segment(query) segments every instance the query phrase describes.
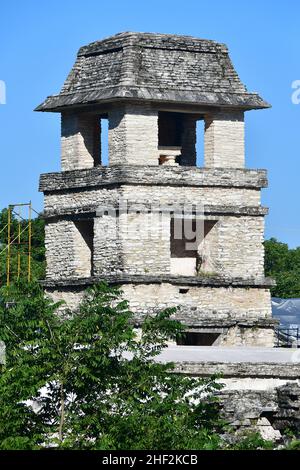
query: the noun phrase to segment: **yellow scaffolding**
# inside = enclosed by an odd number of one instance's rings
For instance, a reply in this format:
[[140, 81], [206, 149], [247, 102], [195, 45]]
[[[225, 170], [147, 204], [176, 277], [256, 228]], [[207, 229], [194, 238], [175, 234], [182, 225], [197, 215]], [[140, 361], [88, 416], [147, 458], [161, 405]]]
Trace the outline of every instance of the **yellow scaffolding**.
[[[0, 253], [0, 254], [6, 254], [6, 285], [9, 287], [14, 276], [19, 280], [23, 272], [21, 258], [22, 253], [27, 260], [26, 267], [26, 278], [29, 283], [31, 280], [31, 267], [32, 245], [32, 212], [33, 210], [31, 200], [29, 203], [13, 204], [9, 205], [7, 211], [7, 223], [0, 231], [0, 233], [7, 229], [7, 241], [6, 246]], [[16, 246], [16, 259], [14, 256], [13, 247]], [[24, 209], [27, 213], [27, 217], [24, 216]], [[26, 251], [21, 249], [24, 247]]]

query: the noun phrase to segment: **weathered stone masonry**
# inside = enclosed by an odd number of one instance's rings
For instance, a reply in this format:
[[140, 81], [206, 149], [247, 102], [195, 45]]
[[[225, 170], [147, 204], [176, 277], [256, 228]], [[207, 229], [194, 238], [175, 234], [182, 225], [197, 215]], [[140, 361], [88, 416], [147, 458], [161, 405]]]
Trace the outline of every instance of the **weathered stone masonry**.
[[[178, 307], [174, 316], [185, 324], [186, 334], [179, 346], [170, 346], [164, 353], [175, 352], [176, 372], [206, 377], [219, 373], [225, 388], [220, 392], [222, 413], [233, 428], [258, 429], [266, 438], [277, 439], [288, 426], [300, 430], [300, 401], [299, 366], [292, 350], [284, 363], [280, 349], [274, 349], [274, 321], [271, 316], [270, 279], [264, 278], [264, 218], [268, 211], [261, 206], [260, 191], [267, 186], [266, 170], [245, 169], [244, 130], [244, 113], [249, 110], [267, 108], [268, 104], [255, 93], [249, 93], [234, 70], [225, 45], [192, 37], [142, 33], [122, 33], [80, 48], [74, 65], [60, 93], [47, 98], [36, 110], [61, 113], [61, 172], [41, 175], [40, 188], [45, 197], [47, 271], [44, 287], [55, 301], [64, 299], [70, 309], [76, 309], [88, 287], [102, 280], [121, 287], [134, 315], [135, 324], [139, 327], [147, 316], [167, 307]], [[101, 126], [103, 118], [108, 120], [109, 166], [102, 165]], [[197, 121], [204, 123], [204, 168], [197, 168], [196, 144], [203, 136], [197, 135]], [[258, 346], [259, 361], [267, 350], [273, 360], [268, 362], [247, 362], [241, 357], [256, 348], [228, 348], [231, 346]], [[217, 362], [202, 361], [203, 350], [217, 353]], [[194, 233], [192, 238], [184, 231], [177, 237], [184, 221]], [[225, 351], [236, 356], [234, 362], [228, 362]], [[187, 345], [215, 347], [189, 349]]]
[[[58, 112], [62, 114], [62, 172], [41, 176], [40, 189], [45, 194], [47, 273], [44, 285], [55, 299], [65, 298], [70, 307], [76, 308], [87, 286], [101, 280], [120, 285], [135, 315], [136, 324], [140, 324], [147, 315], [169, 306], [179, 306], [176, 316], [186, 324], [187, 332], [197, 333], [197, 344], [207, 344], [211, 334], [217, 334], [217, 344], [232, 345], [273, 345], [273, 322], [271, 317], [270, 292], [271, 281], [264, 279], [264, 258], [263, 241], [265, 208], [261, 207], [260, 190], [268, 185], [265, 170], [245, 170], [244, 139], [244, 113], [248, 110], [269, 107], [257, 94], [249, 93], [241, 82], [231, 62], [225, 45], [192, 37], [139, 33], [123, 33], [81, 48], [74, 65], [59, 95], [49, 97], [36, 110]], [[109, 166], [101, 165], [101, 119], [108, 119]], [[204, 120], [204, 168], [196, 168], [197, 123]], [[193, 227], [196, 242], [193, 249], [186, 248], [191, 241], [185, 232], [179, 240], [175, 232], [183, 222]]]

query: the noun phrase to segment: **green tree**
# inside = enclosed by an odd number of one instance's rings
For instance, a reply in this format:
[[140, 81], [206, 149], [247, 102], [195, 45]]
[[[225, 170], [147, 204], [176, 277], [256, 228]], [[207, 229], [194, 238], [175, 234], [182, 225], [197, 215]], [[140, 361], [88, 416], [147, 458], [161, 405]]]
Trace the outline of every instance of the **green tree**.
[[[38, 216], [32, 220], [32, 237], [31, 241], [32, 245], [31, 263], [32, 271], [32, 279], [43, 279], [45, 275], [45, 255], [44, 232], [45, 223], [42, 217]], [[7, 237], [7, 229], [8, 213], [7, 209], [3, 209], [0, 213], [0, 286], [5, 284], [6, 280], [6, 273], [7, 251], [5, 248], [8, 242]], [[17, 260], [18, 251], [20, 248], [21, 268], [21, 278], [25, 278], [27, 274], [28, 260], [28, 250], [26, 245], [21, 245], [19, 248], [15, 243], [11, 247], [11, 258], [12, 282], [16, 282]], [[12, 213], [11, 235], [11, 239], [16, 239], [18, 232], [18, 224], [15, 215]], [[28, 224], [28, 220], [23, 220], [21, 223], [21, 232]]]
[[[160, 363], [154, 360], [166, 345], [168, 340], [182, 333], [182, 326], [170, 318], [174, 310], [166, 310], [151, 318], [147, 318], [143, 325], [141, 335], [137, 337], [133, 324], [133, 317], [125, 301], [120, 301], [120, 291], [103, 284], [92, 288], [87, 294], [77, 313], [71, 315], [67, 312], [62, 315], [57, 313], [57, 306], [46, 299], [38, 285], [33, 284], [9, 291], [9, 298], [14, 300], [14, 304], [10, 309], [5, 308], [6, 290], [2, 290], [3, 301], [0, 307], [0, 339], [6, 342], [7, 350], [7, 365], [0, 378], [0, 449], [32, 449], [50, 445], [65, 449], [207, 449], [220, 447], [218, 433], [224, 425], [218, 416], [218, 408], [213, 393], [221, 387], [212, 379], [206, 380], [188, 377], [172, 372], [173, 365]], [[34, 401], [34, 409], [30, 405]]]
[[293, 249], [289, 249], [287, 244], [282, 243], [273, 238], [269, 240], [265, 241], [265, 274], [275, 279], [277, 285], [271, 291], [273, 296], [283, 298], [291, 298], [300, 297], [300, 248]]

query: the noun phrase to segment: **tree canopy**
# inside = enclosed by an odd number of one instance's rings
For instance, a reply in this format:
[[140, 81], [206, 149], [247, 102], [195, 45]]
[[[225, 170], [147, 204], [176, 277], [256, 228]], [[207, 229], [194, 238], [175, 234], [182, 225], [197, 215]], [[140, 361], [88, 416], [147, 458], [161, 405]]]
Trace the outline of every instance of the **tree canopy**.
[[300, 298], [300, 247], [293, 249], [289, 249], [288, 244], [277, 241], [274, 237], [269, 240], [265, 241], [265, 274], [275, 279], [277, 284], [271, 291], [274, 297], [285, 298]]
[[[3, 300], [0, 305], [0, 337], [7, 345], [7, 364], [0, 377], [0, 449], [36, 449], [52, 446], [63, 449], [211, 449], [220, 446], [219, 431], [223, 428], [213, 393], [221, 387], [212, 379], [191, 378], [172, 372], [174, 365], [160, 363], [154, 360], [170, 340], [181, 334], [182, 326], [170, 318], [174, 310], [167, 310], [146, 319], [138, 336], [135, 330], [127, 302], [120, 300], [120, 291], [103, 284], [92, 288], [87, 294], [77, 313], [58, 314], [56, 305], [46, 298], [37, 284], [10, 289], [9, 296], [15, 301], [9, 309]], [[9, 293], [2, 288], [2, 298], [6, 299]]]
[[[32, 220], [32, 235], [31, 239], [32, 249], [31, 259], [32, 275], [32, 279], [43, 279], [45, 274], [45, 255], [44, 232], [45, 225], [44, 220], [40, 215]], [[0, 286], [6, 284], [6, 273], [7, 251], [5, 248], [7, 245], [7, 239], [8, 233], [6, 228], [8, 217], [8, 213], [7, 209], [3, 209], [0, 213]], [[25, 279], [27, 274], [28, 258], [27, 251], [27, 246], [22, 244], [19, 247], [15, 242], [11, 247], [11, 260], [12, 282], [16, 282], [17, 260], [18, 253], [20, 253], [21, 269], [21, 279]], [[16, 239], [18, 232], [18, 223], [15, 215], [12, 216], [11, 233], [11, 239]], [[21, 221], [21, 231], [23, 231], [28, 224], [28, 220], [25, 219]], [[27, 236], [27, 233], [23, 234], [22, 243]]]

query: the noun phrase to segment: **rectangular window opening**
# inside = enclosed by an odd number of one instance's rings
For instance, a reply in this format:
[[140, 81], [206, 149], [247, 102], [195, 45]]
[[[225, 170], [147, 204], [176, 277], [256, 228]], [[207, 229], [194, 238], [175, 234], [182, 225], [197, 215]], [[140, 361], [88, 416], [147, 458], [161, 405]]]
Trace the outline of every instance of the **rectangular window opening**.
[[186, 332], [176, 339], [178, 340], [176, 341], [177, 345], [188, 346], [213, 346], [217, 341], [220, 336], [220, 333], [216, 332]]
[[108, 119], [106, 118], [101, 118], [101, 146], [100, 144], [101, 149], [100, 154], [101, 152], [100, 161], [102, 166], [108, 166], [109, 162], [108, 140]]
[[80, 276], [85, 277], [89, 277], [93, 275], [93, 250], [94, 228], [94, 221], [90, 219], [86, 219], [84, 220], [79, 220], [74, 222], [74, 224], [77, 229], [77, 235], [75, 239], [75, 253], [77, 265], [76, 268], [76, 273]]
[[203, 272], [215, 272], [213, 259], [214, 247], [216, 243], [215, 237], [216, 233], [212, 230], [218, 221], [212, 220], [207, 220], [192, 218], [182, 218], [172, 217], [170, 221], [170, 271], [172, 275], [191, 276], [195, 276]]
[[158, 138], [159, 160], [159, 165], [203, 166], [204, 160], [204, 120], [203, 115], [183, 112], [170, 112], [160, 111], [158, 114]]
[[171, 260], [170, 259], [171, 267], [170, 265], [171, 274], [175, 275], [192, 276], [196, 276], [197, 250], [191, 246], [197, 237], [191, 238], [196, 229], [196, 219], [188, 221], [191, 233], [189, 237], [187, 237], [187, 232], [185, 223], [185, 219], [173, 217], [171, 219], [170, 238]]

